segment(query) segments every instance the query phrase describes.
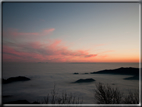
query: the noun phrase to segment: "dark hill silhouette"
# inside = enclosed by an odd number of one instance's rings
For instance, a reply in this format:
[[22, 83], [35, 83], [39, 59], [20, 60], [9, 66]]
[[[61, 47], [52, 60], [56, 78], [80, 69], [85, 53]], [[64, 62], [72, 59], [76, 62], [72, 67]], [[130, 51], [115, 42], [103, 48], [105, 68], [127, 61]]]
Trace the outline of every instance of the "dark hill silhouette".
[[32, 79], [22, 76], [17, 76], [19, 77], [11, 77], [7, 79], [2, 79], [2, 83], [5, 84], [19, 81], [27, 81]]
[[80, 74], [78, 73], [72, 73], [75, 74]]
[[96, 72], [91, 72], [91, 74], [115, 74], [128, 75], [139, 75], [139, 68], [131, 68], [133, 67], [126, 68], [120, 67], [122, 68], [114, 69], [107, 70], [103, 70]]
[[86, 79], [80, 79], [74, 82], [75, 83], [82, 83], [87, 82], [91, 82], [96, 81], [94, 79], [90, 78]]
[[110, 74], [123, 75], [133, 75], [133, 77], [124, 78], [124, 80], [139, 80], [139, 68], [135, 68], [131, 67], [126, 68], [120, 67], [122, 68], [114, 69], [107, 70], [103, 70], [96, 72], [92, 72], [89, 74]]

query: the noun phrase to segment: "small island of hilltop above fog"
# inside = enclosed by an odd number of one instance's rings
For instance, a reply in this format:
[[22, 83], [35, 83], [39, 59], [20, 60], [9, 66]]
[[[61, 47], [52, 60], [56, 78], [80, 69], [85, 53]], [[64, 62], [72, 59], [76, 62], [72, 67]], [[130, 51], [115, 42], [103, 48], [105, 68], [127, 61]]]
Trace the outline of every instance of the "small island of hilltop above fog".
[[14, 82], [23, 81], [27, 81], [32, 79], [22, 76], [17, 76], [19, 77], [11, 77], [7, 79], [2, 79], [2, 83], [5, 84]]
[[120, 67], [122, 68], [113, 69], [109, 69], [103, 70], [96, 72], [92, 72], [89, 74], [110, 74], [123, 75], [133, 75], [133, 77], [125, 78], [123, 79], [128, 80], [139, 80], [139, 68], [135, 68], [131, 67], [126, 68]]
[[91, 74], [115, 74], [128, 75], [139, 75], [139, 68], [134, 68], [130, 67], [126, 68], [120, 67], [122, 68], [113, 69], [109, 69], [103, 70], [96, 72], [91, 72]]

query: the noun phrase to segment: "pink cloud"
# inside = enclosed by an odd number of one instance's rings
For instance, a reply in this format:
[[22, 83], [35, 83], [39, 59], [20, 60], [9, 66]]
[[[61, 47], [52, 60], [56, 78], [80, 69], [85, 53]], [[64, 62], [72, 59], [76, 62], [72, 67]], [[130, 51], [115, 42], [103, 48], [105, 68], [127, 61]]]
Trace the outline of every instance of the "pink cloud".
[[41, 34], [45, 35], [49, 34], [49, 33], [54, 31], [56, 29], [52, 28], [50, 29], [46, 29], [41, 32]]
[[51, 45], [50, 44], [48, 48], [54, 49], [58, 47], [57, 46], [61, 43], [61, 40], [55, 40]]
[[40, 59], [40, 61], [44, 59], [44, 57], [40, 54], [34, 53], [30, 53], [26, 52], [18, 51], [15, 49], [11, 47], [7, 46], [3, 46], [3, 57], [4, 61], [9, 61], [7, 60], [15, 61], [19, 61], [26, 62], [24, 61], [29, 62], [35, 62], [35, 61]]
[[98, 55], [96, 54], [91, 54], [89, 55], [84, 56], [86, 57], [94, 57]]
[[39, 42], [35, 42], [27, 44], [20, 44], [15, 46], [19, 48], [17, 48], [4, 45], [3, 48], [3, 57], [4, 61], [8, 61], [9, 58], [9, 61], [22, 61], [37, 62], [41, 61], [58, 62], [64, 62], [73, 60], [75, 61], [79, 60], [78, 61], [85, 59], [83, 60], [87, 60], [88, 58], [92, 58], [97, 56], [97, 54], [91, 54], [84, 50], [71, 50], [67, 47], [61, 44], [63, 42], [60, 40], [55, 40], [50, 44], [48, 44]]

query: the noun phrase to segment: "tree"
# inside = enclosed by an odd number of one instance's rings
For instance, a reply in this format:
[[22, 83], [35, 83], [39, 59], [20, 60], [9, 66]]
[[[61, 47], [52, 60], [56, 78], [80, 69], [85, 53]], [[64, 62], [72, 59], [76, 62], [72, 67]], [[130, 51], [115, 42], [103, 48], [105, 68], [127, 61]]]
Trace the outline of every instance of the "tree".
[[93, 91], [95, 92], [94, 96], [97, 100], [97, 103], [100, 104], [139, 104], [139, 95], [138, 91], [133, 92], [133, 94], [130, 90], [128, 94], [129, 95], [124, 96], [124, 94], [118, 90], [118, 88], [111, 87], [111, 86], [107, 84], [108, 85], [105, 85], [101, 83], [97, 83], [96, 85], [96, 89]]

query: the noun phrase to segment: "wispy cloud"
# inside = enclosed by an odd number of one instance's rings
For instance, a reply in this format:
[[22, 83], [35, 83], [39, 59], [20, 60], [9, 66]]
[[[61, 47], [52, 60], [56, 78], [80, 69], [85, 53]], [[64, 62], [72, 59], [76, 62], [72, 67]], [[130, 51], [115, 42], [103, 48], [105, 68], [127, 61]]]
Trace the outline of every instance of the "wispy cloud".
[[61, 40], [54, 40], [53, 42], [49, 44], [39, 42], [34, 42], [26, 44], [17, 44], [10, 46], [9, 46], [7, 42], [7, 44], [3, 46], [3, 51], [4, 57], [3, 55], [4, 60], [8, 60], [9, 59], [13, 61], [15, 60], [13, 59], [20, 61], [18, 60], [24, 61], [28, 61], [29, 58], [29, 61], [37, 62], [38, 61], [49, 61], [53, 62], [56, 61], [60, 62], [69, 61], [76, 58], [77, 60], [86, 59], [90, 58], [95, 57], [98, 55], [96, 54], [91, 54], [89, 53], [85, 50], [71, 50], [67, 47], [63, 45]]
[[[12, 29], [6, 32], [4, 30], [4, 34], [3, 39], [4, 37], [3, 46], [3, 61], [18, 61], [25, 62], [23, 61], [30, 62], [40, 62], [38, 61], [45, 62], [95, 62], [97, 58], [97, 60], [103, 59], [107, 57], [107, 54], [105, 53], [112, 52], [112, 50], [105, 51], [101, 52], [98, 53], [97, 51], [90, 53], [90, 49], [91, 51], [94, 47], [91, 48], [86, 50], [85, 49], [71, 50], [71, 48], [65, 45], [64, 41], [63, 41], [60, 39], [52, 39], [46, 38], [44, 37], [44, 41], [42, 37], [45, 36], [51, 33], [56, 29], [52, 28], [49, 28], [51, 29], [42, 29], [41, 31], [37, 32], [21, 32], [16, 29]], [[107, 44], [97, 44], [99, 45], [95, 45], [95, 47], [98, 47], [106, 45]], [[26, 37], [31, 37], [29, 38]], [[6, 38], [8, 39], [5, 39]], [[23, 40], [24, 39], [26, 40]]]

